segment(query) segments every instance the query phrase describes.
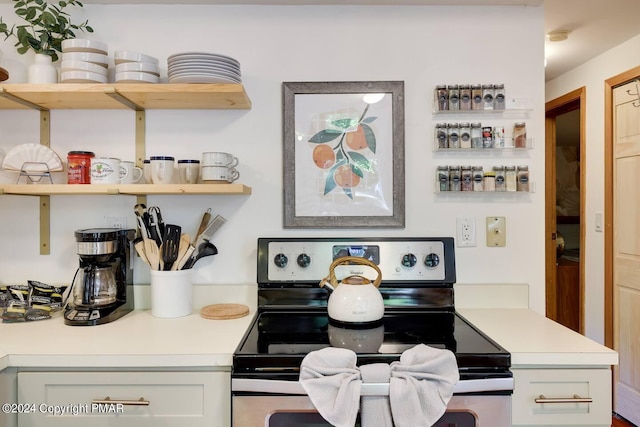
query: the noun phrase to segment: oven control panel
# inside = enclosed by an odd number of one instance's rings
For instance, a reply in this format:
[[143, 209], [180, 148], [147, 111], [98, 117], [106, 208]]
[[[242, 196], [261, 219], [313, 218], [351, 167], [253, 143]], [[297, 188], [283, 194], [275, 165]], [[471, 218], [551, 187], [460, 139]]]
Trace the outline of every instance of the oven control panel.
[[[300, 282], [319, 281], [328, 275], [330, 266], [334, 260], [347, 256], [362, 257], [374, 263], [381, 269], [383, 281], [424, 282], [444, 282], [451, 277], [451, 269], [455, 269], [453, 258], [453, 238], [398, 239], [390, 238], [377, 240], [365, 239], [330, 239], [316, 238], [307, 240], [301, 239], [259, 239], [258, 275], [270, 282]], [[373, 280], [378, 275], [373, 268], [360, 265], [342, 265], [335, 268], [337, 280], [352, 274], [360, 274]], [[453, 277], [455, 281], [455, 271]]]

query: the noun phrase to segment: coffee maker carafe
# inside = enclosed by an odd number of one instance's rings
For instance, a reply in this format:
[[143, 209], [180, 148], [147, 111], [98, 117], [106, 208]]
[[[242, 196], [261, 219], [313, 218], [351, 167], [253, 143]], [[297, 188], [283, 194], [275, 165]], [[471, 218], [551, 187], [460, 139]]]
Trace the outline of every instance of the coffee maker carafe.
[[106, 228], [80, 229], [75, 232], [77, 252], [80, 258], [79, 266], [75, 274], [72, 287], [71, 298], [65, 309], [65, 321], [66, 325], [81, 326], [96, 325], [110, 322], [119, 318], [133, 310], [133, 274], [129, 264], [131, 252], [131, 243], [135, 236], [135, 230], [130, 230]]

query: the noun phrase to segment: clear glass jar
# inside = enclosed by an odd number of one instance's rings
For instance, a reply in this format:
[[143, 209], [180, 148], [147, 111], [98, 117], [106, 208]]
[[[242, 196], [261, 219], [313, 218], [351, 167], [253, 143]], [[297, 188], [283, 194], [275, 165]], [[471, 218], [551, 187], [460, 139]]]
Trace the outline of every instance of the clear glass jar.
[[495, 172], [491, 171], [488, 171], [484, 173], [483, 187], [485, 192], [492, 192], [496, 190], [495, 185], [495, 180], [496, 176]]
[[462, 166], [461, 169], [461, 191], [473, 191], [473, 178], [471, 166]]
[[482, 127], [482, 148], [493, 148], [493, 131], [492, 127], [488, 126], [484, 126], [486, 127]]
[[461, 166], [449, 166], [449, 191], [461, 191]]
[[493, 84], [482, 84], [483, 107], [484, 110], [494, 110], [494, 89]]
[[472, 102], [472, 110], [482, 110], [484, 105], [483, 103], [482, 86], [479, 84], [473, 84], [472, 86], [471, 84]]
[[480, 191], [478, 192], [484, 191], [483, 180], [484, 180], [484, 176], [483, 167], [481, 166], [473, 166], [472, 168], [473, 190], [474, 191]]
[[437, 85], [435, 89], [434, 98], [435, 96], [436, 109], [439, 111], [444, 111], [448, 110], [448, 105], [449, 99], [448, 94], [448, 90], [446, 85]]
[[517, 167], [517, 191], [521, 191], [526, 192], [530, 191], [529, 170], [528, 166], [522, 165]]
[[460, 148], [460, 142], [459, 135], [460, 129], [458, 123], [450, 123], [447, 125], [448, 133], [448, 148]]
[[438, 191], [449, 191], [449, 167], [445, 165], [437, 166], [436, 174], [436, 178], [438, 187]]
[[519, 148], [525, 148], [526, 146], [527, 133], [526, 130], [526, 122], [516, 122], [514, 125], [513, 137], [513, 141], [514, 147]]
[[498, 192], [502, 192], [506, 191], [506, 180], [504, 166], [495, 166], [494, 165], [493, 170], [495, 174], [495, 191]]
[[494, 110], [504, 110], [506, 107], [506, 97], [505, 93], [504, 84], [494, 84]]
[[482, 128], [481, 123], [477, 122], [473, 122], [475, 123], [471, 123], [471, 147], [474, 148], [482, 148]]
[[435, 129], [435, 137], [439, 148], [448, 148], [448, 131], [446, 123], [437, 123]]
[[459, 105], [460, 95], [459, 87], [457, 84], [453, 84], [448, 86], [449, 108], [449, 110], [455, 111], [460, 109], [460, 103]]
[[467, 148], [465, 149], [471, 148], [471, 128], [469, 122], [461, 122], [459, 127], [460, 148]]
[[506, 191], [517, 191], [517, 187], [516, 182], [517, 181], [516, 174], [516, 167], [512, 165], [508, 165], [510, 166], [505, 166], [505, 173]]
[[471, 110], [472, 99], [471, 96], [472, 95], [470, 85], [466, 84], [459, 86], [460, 94], [460, 103], [459, 110]]

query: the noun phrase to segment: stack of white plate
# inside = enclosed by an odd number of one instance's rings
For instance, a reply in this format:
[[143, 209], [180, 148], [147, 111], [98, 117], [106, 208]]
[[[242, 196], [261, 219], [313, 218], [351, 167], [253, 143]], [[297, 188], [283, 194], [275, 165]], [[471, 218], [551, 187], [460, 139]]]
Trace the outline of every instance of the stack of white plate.
[[159, 83], [160, 70], [159, 67], [159, 59], [142, 53], [127, 51], [116, 51], [114, 55], [114, 61], [116, 65], [115, 81], [118, 83]]
[[168, 79], [169, 83], [241, 83], [240, 63], [232, 57], [219, 54], [198, 52], [187, 52], [185, 53], [178, 53], [168, 57]]
[[84, 39], [68, 39], [62, 41], [62, 55], [60, 81], [64, 83], [106, 83], [108, 80], [108, 46], [104, 43], [99, 41]]

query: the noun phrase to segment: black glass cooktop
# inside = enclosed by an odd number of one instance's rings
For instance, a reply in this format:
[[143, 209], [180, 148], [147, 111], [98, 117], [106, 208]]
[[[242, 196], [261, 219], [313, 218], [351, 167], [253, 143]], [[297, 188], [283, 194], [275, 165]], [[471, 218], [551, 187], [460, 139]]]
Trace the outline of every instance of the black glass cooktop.
[[259, 312], [234, 355], [234, 377], [280, 377], [297, 376], [301, 361], [308, 352], [331, 346], [351, 349], [358, 354], [358, 364], [387, 363], [398, 360], [402, 352], [421, 343], [438, 348], [446, 348], [455, 353], [462, 378], [466, 379], [505, 375], [510, 366], [510, 354], [504, 349], [487, 337], [457, 313], [447, 311], [386, 313], [381, 323], [367, 327], [351, 328], [332, 323], [325, 312], [307, 312], [303, 311], [285, 312]]

